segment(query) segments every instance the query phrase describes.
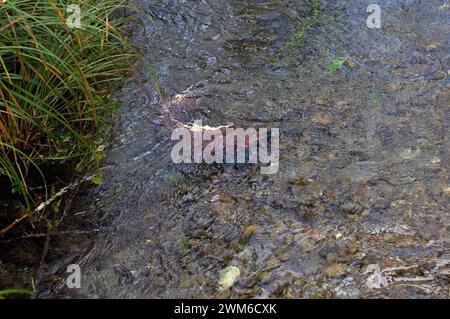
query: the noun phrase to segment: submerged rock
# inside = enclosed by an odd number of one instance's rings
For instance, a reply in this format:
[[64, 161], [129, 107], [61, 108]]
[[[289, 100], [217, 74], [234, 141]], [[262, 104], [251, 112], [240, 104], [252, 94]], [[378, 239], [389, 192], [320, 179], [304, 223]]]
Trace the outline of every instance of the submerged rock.
[[346, 272], [345, 266], [342, 264], [335, 264], [326, 268], [325, 272], [327, 277], [332, 278], [339, 277], [345, 274]]
[[381, 289], [382, 287], [386, 287], [388, 286], [388, 282], [386, 278], [382, 272], [378, 264], [372, 264], [367, 267], [367, 268], [365, 272], [367, 274], [371, 274], [367, 277], [366, 284], [369, 289]]
[[234, 284], [237, 279], [240, 275], [240, 269], [234, 266], [230, 266], [220, 271], [219, 276], [219, 280], [218, 285], [219, 283], [220, 288], [225, 289], [231, 288]]

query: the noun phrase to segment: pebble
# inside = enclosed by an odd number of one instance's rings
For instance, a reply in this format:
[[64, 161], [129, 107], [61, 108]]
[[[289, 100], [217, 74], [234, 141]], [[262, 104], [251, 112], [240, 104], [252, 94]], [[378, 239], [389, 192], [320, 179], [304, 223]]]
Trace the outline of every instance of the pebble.
[[334, 278], [339, 277], [345, 274], [346, 272], [345, 266], [342, 264], [335, 264], [326, 268], [325, 272], [326, 276], [330, 278]]
[[314, 116], [312, 120], [315, 124], [325, 125], [329, 125], [333, 122], [333, 118], [331, 115], [324, 113], [319, 113]]
[[229, 266], [220, 271], [219, 276], [219, 283], [218, 281], [219, 286], [223, 289], [227, 289], [232, 287], [240, 275], [240, 269], [237, 267], [233, 266]]

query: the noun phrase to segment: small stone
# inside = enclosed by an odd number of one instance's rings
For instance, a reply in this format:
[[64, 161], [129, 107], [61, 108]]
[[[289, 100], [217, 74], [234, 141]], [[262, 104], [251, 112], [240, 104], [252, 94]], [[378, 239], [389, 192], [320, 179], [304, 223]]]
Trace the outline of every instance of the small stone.
[[233, 200], [229, 197], [221, 194], [222, 195], [216, 195], [211, 198], [210, 203], [222, 202], [223, 203], [231, 203], [232, 201]]
[[334, 252], [331, 252], [327, 254], [326, 259], [327, 261], [331, 263], [331, 262], [335, 262], [337, 261], [339, 256]]
[[258, 229], [257, 225], [253, 225], [246, 227], [244, 230], [245, 237], [246, 236], [251, 236], [256, 233], [257, 229]]
[[352, 277], [348, 277], [343, 280], [339, 286], [334, 289], [335, 292], [337, 297], [342, 298], [358, 298], [360, 294], [360, 292], [355, 283], [353, 278]]
[[394, 209], [399, 207], [408, 206], [406, 205], [411, 205], [411, 202], [408, 201], [403, 199], [399, 199], [401, 200], [398, 200], [391, 202], [390, 207]]
[[294, 297], [294, 295], [292, 290], [289, 286], [284, 288], [282, 294], [283, 292], [283, 297], [287, 299], [293, 299]]
[[220, 195], [219, 197], [219, 201], [223, 203], [231, 203], [232, 201], [231, 197], [223, 195]]
[[374, 57], [369, 55], [365, 55], [363, 58], [363, 61], [367, 62], [370, 61], [375, 61], [375, 58]]
[[256, 277], [258, 282], [260, 281], [264, 281], [266, 279], [270, 276], [270, 272], [265, 271], [261, 273]]
[[357, 67], [358, 66], [353, 60], [349, 59], [347, 59], [345, 63], [350, 69], [353, 69]]
[[326, 125], [330, 125], [332, 122], [333, 121], [333, 117], [331, 115], [324, 113], [319, 113], [314, 116], [312, 120], [315, 124]]
[[444, 193], [448, 196], [450, 196], [450, 187], [447, 187], [444, 191]]
[[201, 243], [202, 242], [198, 239], [189, 239], [188, 242], [189, 246], [194, 247], [196, 247], [200, 245]]
[[346, 272], [345, 266], [342, 264], [335, 264], [326, 268], [325, 272], [326, 276], [330, 278], [334, 278], [339, 277], [345, 274]]
[[300, 178], [296, 179], [295, 179], [289, 182], [290, 184], [298, 186], [305, 186], [310, 184], [313, 182], [310, 179]]
[[349, 104], [349, 102], [344, 100], [340, 100], [342, 101], [338, 101], [336, 104], [338, 108], [339, 107], [340, 108]]
[[440, 44], [438, 43], [431, 43], [425, 47], [429, 50], [432, 50], [440, 47]]
[[281, 263], [278, 257], [274, 256], [270, 256], [266, 262], [265, 268], [268, 269], [272, 269], [278, 267]]
[[315, 99], [315, 103], [319, 105], [327, 105], [327, 100], [323, 98], [319, 98], [321, 97]]
[[237, 279], [240, 275], [240, 269], [237, 267], [233, 266], [229, 266], [220, 271], [219, 276], [219, 283], [218, 281], [219, 286], [223, 289], [227, 289], [232, 287]]
[[218, 299], [226, 299], [230, 298], [231, 293], [230, 289], [224, 289], [220, 291], [215, 297]]
[[220, 197], [220, 195], [216, 195], [212, 197], [210, 201], [210, 203], [214, 203], [219, 201]]
[[431, 163], [434, 165], [439, 165], [441, 163], [441, 159], [436, 157], [434, 157], [433, 159], [432, 157]]
[[179, 287], [181, 289], [186, 289], [191, 287], [195, 285], [195, 278], [186, 278], [181, 281]]
[[397, 91], [399, 89], [400, 85], [398, 84], [393, 83], [389, 83], [388, 85], [387, 83], [387, 87], [389, 91]]
[[358, 242], [352, 241], [346, 245], [346, 249], [347, 253], [351, 254], [352, 255], [357, 253], [360, 249], [360, 244]]
[[353, 257], [357, 260], [363, 260], [366, 256], [366, 254], [360, 251], [361, 252], [359, 252]]

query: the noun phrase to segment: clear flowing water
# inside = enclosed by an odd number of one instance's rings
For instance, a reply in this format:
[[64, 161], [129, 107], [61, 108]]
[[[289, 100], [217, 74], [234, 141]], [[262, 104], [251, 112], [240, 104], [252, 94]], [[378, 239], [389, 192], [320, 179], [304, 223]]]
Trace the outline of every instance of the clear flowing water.
[[[295, 0], [215, 0], [193, 1], [174, 0], [140, 1], [135, 3], [149, 15], [133, 31], [132, 40], [156, 71], [164, 100], [158, 95], [146, 68], [141, 63], [117, 96], [120, 106], [113, 143], [103, 164], [105, 179], [101, 186], [84, 189], [78, 197], [72, 213], [80, 221], [66, 226], [67, 230], [83, 228], [101, 230], [90, 235], [73, 235], [51, 239], [44, 282], [40, 286], [39, 297], [107, 297], [120, 298], [143, 297], [248, 297], [320, 298], [337, 297], [448, 297], [450, 256], [449, 241], [449, 140], [449, 8], [442, 7], [442, 1], [381, 0], [382, 29], [369, 29], [366, 25], [368, 1], [319, 1], [322, 12], [300, 46], [286, 50], [286, 45], [303, 22], [311, 15], [310, 2]], [[166, 105], [179, 93], [196, 100], [197, 108], [177, 114], [184, 123], [202, 119], [205, 125], [215, 126], [233, 123], [247, 123], [250, 127], [280, 127], [280, 169], [276, 175], [261, 175], [256, 165], [174, 165], [171, 160], [170, 132], [155, 121]], [[82, 289], [67, 289], [63, 280], [67, 264], [80, 264], [82, 271]], [[219, 272], [228, 266], [239, 267], [241, 275], [231, 289], [218, 289]], [[346, 63], [332, 73], [328, 66], [337, 58], [346, 58]]]

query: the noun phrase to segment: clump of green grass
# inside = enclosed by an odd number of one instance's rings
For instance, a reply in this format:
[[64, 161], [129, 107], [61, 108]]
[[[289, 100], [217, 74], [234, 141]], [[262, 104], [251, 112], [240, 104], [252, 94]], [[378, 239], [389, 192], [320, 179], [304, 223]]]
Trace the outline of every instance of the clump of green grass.
[[104, 177], [101, 171], [97, 171], [94, 177], [92, 178], [91, 183], [95, 185], [97, 185], [97, 186], [102, 184], [104, 180]]
[[308, 17], [304, 23], [297, 22], [295, 25], [297, 31], [296, 32], [291, 39], [286, 45], [286, 49], [291, 49], [295, 47], [300, 46], [303, 42], [308, 32], [312, 27], [316, 25], [320, 12], [320, 6], [317, 0], [309, 0], [311, 7], [311, 16]]
[[0, 299], [7, 299], [5, 298], [9, 295], [14, 295], [12, 294], [19, 295], [28, 295], [33, 293], [32, 291], [21, 289], [7, 289], [5, 290], [0, 290]]
[[172, 186], [176, 186], [179, 182], [179, 178], [174, 174], [166, 174], [168, 175], [164, 176], [164, 179], [166, 183]]
[[[15, 193], [20, 200], [22, 216], [31, 214], [37, 198], [44, 200], [48, 197], [46, 182], [49, 173], [40, 168], [44, 164], [49, 166], [70, 161], [79, 161], [96, 150], [93, 141], [93, 132], [102, 122], [110, 107], [108, 100], [111, 82], [118, 80], [129, 68], [131, 60], [135, 55], [120, 33], [120, 29], [128, 19], [117, 16], [118, 12], [125, 7], [125, 0], [59, 0], [55, 1], [41, 0], [8, 0], [4, 3], [0, 3], [0, 179], [2, 183], [9, 180], [11, 193]], [[81, 10], [81, 28], [70, 28], [66, 22], [71, 13], [66, 12], [69, 5], [78, 4]]]
[[336, 57], [338, 58], [334, 58], [330, 63], [327, 68], [327, 73], [329, 74], [333, 74], [342, 69], [343, 66], [347, 60], [347, 58], [343, 57]]

